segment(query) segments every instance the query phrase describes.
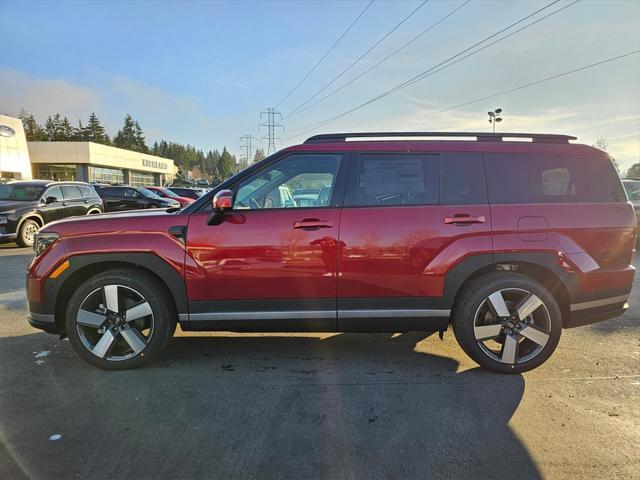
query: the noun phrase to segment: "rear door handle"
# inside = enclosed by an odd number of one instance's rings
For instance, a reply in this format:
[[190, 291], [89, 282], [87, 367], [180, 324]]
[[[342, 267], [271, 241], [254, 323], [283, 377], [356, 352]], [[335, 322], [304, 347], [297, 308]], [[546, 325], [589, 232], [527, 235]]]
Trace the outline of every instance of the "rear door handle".
[[332, 228], [333, 226], [332, 221], [325, 221], [317, 219], [306, 219], [294, 222], [293, 227], [294, 229], [313, 230], [317, 230], [321, 228]]
[[476, 217], [468, 215], [462, 214], [458, 214], [451, 217], [444, 217], [444, 224], [464, 224], [485, 223], [485, 216], [478, 216]]

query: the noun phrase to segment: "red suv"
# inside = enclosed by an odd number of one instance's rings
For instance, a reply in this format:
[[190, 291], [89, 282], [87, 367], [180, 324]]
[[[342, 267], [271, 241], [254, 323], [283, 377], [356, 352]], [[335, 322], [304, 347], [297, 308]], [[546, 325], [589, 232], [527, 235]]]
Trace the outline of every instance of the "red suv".
[[27, 282], [30, 325], [68, 337], [79, 355], [92, 364], [109, 370], [136, 367], [153, 359], [169, 342], [178, 321], [184, 331], [285, 332], [372, 332], [445, 331], [450, 323], [463, 350], [480, 365], [499, 372], [523, 372], [541, 365], [556, 349], [562, 329], [620, 316], [625, 311], [635, 271], [631, 264], [636, 232], [635, 214], [608, 155], [590, 146], [569, 143], [576, 138], [561, 135], [437, 133], [320, 134], [297, 146], [287, 148], [231, 178], [194, 203], [176, 212], [154, 211], [106, 215], [61, 221], [46, 226], [38, 233]]

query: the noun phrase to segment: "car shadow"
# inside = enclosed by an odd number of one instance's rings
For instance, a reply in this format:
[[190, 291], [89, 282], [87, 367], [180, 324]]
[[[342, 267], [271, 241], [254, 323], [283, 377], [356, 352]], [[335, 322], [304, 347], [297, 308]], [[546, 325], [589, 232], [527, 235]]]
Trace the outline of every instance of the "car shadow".
[[[497, 375], [477, 368], [457, 373], [457, 360], [435, 353], [437, 337], [426, 334], [265, 335], [185, 336], [174, 338], [166, 353], [146, 368], [109, 373], [92, 367], [80, 360], [67, 342], [41, 333], [0, 339], [0, 354], [3, 358], [2, 375], [0, 431], [14, 462], [27, 477], [86, 478], [383, 478], [540, 478], [540, 474], [526, 448], [507, 425], [522, 399], [525, 384], [522, 375]], [[49, 441], [51, 434], [62, 434], [61, 441]]]

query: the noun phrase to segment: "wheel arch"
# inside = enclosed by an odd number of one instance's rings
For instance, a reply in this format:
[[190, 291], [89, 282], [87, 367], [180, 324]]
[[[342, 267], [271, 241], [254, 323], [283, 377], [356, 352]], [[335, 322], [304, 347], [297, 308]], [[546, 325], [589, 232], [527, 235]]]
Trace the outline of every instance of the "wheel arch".
[[445, 282], [445, 296], [454, 310], [461, 294], [467, 286], [483, 275], [491, 272], [502, 271], [510, 271], [527, 276], [538, 282], [552, 294], [559, 306], [562, 314], [563, 324], [565, 324], [570, 315], [570, 287], [571, 280], [568, 276], [557, 264], [557, 255], [549, 253], [509, 255], [480, 255], [471, 257], [452, 269]]
[[152, 275], [165, 287], [167, 295], [171, 301], [177, 313], [187, 313], [188, 305], [184, 281], [181, 275], [161, 258], [153, 254], [140, 253], [132, 254], [116, 254], [81, 255], [75, 258], [71, 257], [70, 267], [63, 281], [55, 293], [55, 321], [57, 329], [61, 336], [66, 336], [65, 329], [65, 314], [68, 303], [76, 288], [89, 278], [103, 272], [114, 269], [129, 268], [140, 270]]
[[21, 216], [18, 222], [16, 229], [16, 233], [18, 233], [22, 225], [25, 221], [30, 219], [36, 221], [39, 225], [41, 229], [45, 224], [44, 218], [38, 213], [34, 211], [32, 211]]

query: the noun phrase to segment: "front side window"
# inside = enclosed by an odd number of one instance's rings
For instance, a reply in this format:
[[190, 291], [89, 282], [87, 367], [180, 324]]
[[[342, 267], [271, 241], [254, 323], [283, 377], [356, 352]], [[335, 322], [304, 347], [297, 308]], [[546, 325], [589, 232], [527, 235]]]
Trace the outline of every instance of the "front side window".
[[356, 205], [361, 206], [429, 205], [437, 204], [439, 200], [440, 162], [440, 155], [400, 154], [362, 154], [360, 157], [356, 201]]
[[329, 206], [341, 160], [341, 154], [293, 154], [281, 160], [241, 182], [238, 186], [233, 209], [311, 208], [324, 207]]

